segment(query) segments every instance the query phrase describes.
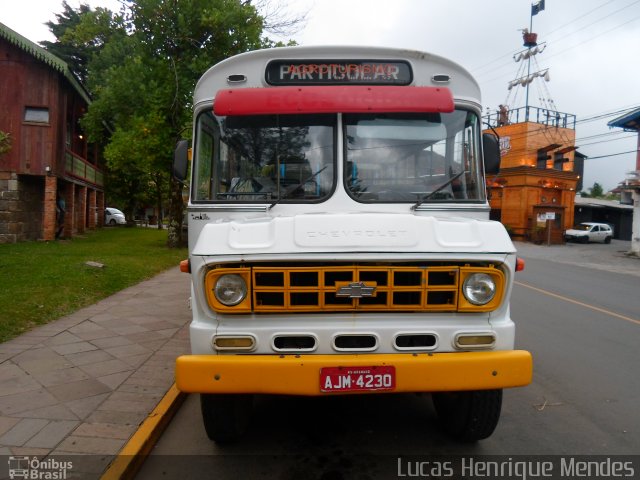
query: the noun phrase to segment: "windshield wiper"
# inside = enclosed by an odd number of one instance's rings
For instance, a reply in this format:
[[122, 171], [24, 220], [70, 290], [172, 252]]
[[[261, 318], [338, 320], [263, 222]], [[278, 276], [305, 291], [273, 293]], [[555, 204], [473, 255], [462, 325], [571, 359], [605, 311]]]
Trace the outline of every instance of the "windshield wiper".
[[463, 169], [462, 171], [450, 178], [445, 182], [429, 193], [424, 196], [415, 203], [411, 208], [411, 210], [415, 210], [426, 201], [433, 197], [437, 193], [448, 186], [464, 174], [465, 172]]
[[282, 200], [288, 197], [288, 195], [304, 185], [308, 182], [312, 180], [329, 166], [326, 165], [302, 181], [286, 188], [282, 195], [267, 208], [270, 210], [275, 206]]

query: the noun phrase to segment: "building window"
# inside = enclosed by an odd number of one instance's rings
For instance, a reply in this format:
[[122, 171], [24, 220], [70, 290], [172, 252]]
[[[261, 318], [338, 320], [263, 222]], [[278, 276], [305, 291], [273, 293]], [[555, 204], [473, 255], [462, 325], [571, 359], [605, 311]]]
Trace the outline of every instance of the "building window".
[[33, 107], [26, 107], [24, 115], [24, 121], [30, 123], [49, 124], [49, 108]]

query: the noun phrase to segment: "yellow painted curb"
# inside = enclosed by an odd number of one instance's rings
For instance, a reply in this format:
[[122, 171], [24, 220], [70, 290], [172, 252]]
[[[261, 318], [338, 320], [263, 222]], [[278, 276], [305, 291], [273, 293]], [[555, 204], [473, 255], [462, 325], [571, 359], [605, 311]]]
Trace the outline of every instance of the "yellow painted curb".
[[133, 478], [173, 416], [186, 397], [184, 393], [179, 391], [174, 383], [162, 399], [129, 440], [102, 476], [100, 480], [112, 480]]

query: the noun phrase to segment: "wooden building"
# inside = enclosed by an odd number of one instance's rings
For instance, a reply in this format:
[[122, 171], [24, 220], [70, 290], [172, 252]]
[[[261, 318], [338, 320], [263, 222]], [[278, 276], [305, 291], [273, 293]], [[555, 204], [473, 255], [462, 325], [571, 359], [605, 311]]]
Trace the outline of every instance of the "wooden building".
[[103, 224], [104, 204], [103, 174], [98, 146], [88, 144], [78, 121], [86, 111], [90, 102], [89, 95], [72, 73], [66, 63], [0, 23], [0, 131], [9, 134], [11, 149], [0, 157], [0, 243], [27, 240], [52, 240], [58, 236], [68, 237]]
[[[544, 10], [544, 0], [531, 6], [529, 28], [522, 29], [523, 45], [524, 49], [512, 57], [519, 64], [516, 76], [508, 85], [508, 95], [504, 105], [500, 105], [498, 111], [487, 118], [492, 131], [499, 135], [501, 144], [501, 166], [499, 175], [487, 179], [492, 218], [503, 223], [514, 238], [543, 243], [564, 243], [564, 231], [574, 225], [574, 204], [577, 186], [581, 181], [584, 156], [577, 153], [575, 143], [575, 115], [558, 111], [545, 85], [549, 80], [549, 68], [540, 69], [536, 57], [546, 49], [546, 42], [538, 43], [538, 34], [533, 32], [533, 18]], [[534, 81], [538, 87], [538, 91], [543, 108], [529, 105], [529, 87]], [[515, 104], [520, 86], [525, 88], [525, 106], [509, 110], [509, 104]]]
[[487, 178], [493, 219], [501, 221], [516, 239], [550, 243], [563, 243], [563, 231], [573, 226], [576, 188], [581, 173], [576, 171], [575, 152], [575, 116], [568, 114], [530, 106], [489, 117], [490, 122], [500, 137], [501, 155], [501, 169], [497, 176]]

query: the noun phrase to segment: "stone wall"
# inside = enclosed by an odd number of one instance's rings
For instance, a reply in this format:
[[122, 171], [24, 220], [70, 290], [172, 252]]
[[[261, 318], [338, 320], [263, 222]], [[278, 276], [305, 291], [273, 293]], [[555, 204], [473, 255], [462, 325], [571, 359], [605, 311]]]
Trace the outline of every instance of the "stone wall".
[[59, 179], [53, 176], [19, 175], [14, 172], [0, 172], [0, 243], [13, 243], [30, 240], [54, 240], [57, 228], [56, 197], [61, 196], [66, 201], [66, 211], [61, 238], [70, 238], [75, 235], [84, 233], [87, 229], [91, 230], [104, 225], [104, 192], [96, 190]]
[[44, 183], [42, 177], [15, 174], [11, 172], [0, 172], [0, 243], [13, 243], [26, 240], [38, 240], [42, 234], [43, 201]]
[[18, 191], [18, 184], [17, 175], [9, 172], [0, 172], [0, 243], [14, 243], [18, 240], [16, 234], [9, 233], [14, 227], [9, 228], [15, 221], [15, 215], [14, 211], [17, 207]]

